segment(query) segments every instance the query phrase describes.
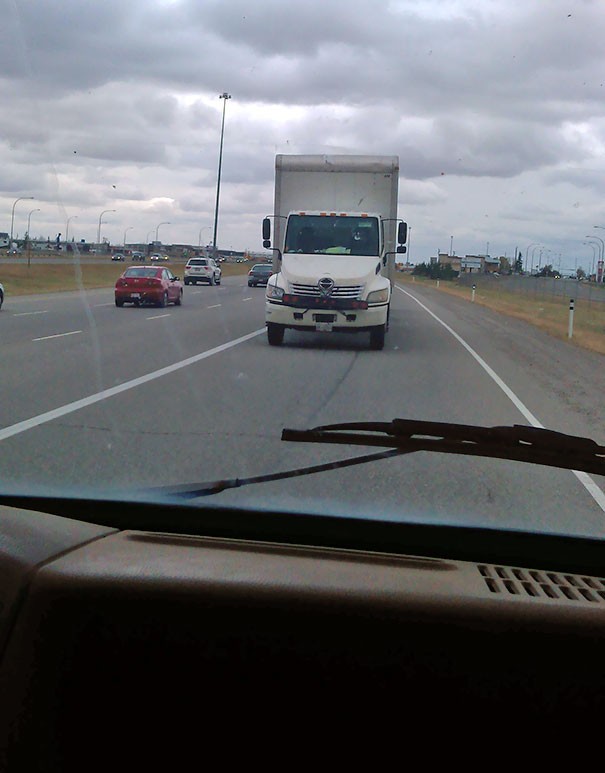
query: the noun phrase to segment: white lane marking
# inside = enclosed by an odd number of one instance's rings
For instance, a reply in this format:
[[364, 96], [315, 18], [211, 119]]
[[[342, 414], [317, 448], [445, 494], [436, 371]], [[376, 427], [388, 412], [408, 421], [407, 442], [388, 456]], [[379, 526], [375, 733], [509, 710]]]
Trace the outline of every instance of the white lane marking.
[[36, 416], [0, 430], [0, 441], [21, 433], [74, 412], [81, 409], [177, 371], [232, 348], [253, 338], [265, 333], [265, 327], [186, 359], [110, 388]]
[[217, 304], [205, 307], [208, 309], [211, 309], [221, 307], [222, 304], [218, 303], [220, 304]]
[[148, 320], [150, 320], [159, 319], [172, 316], [171, 315], [171, 313], [164, 313], [166, 314], [157, 315], [150, 317], [145, 318]]
[[[463, 346], [507, 396], [531, 425], [537, 428], [546, 428], [538, 419], [472, 347], [456, 332], [425, 305], [410, 293], [396, 285], [397, 289], [413, 300], [441, 325]], [[575, 476], [593, 498], [600, 508], [605, 512], [605, 494], [588, 474], [582, 471], [572, 470]]]
[[114, 306], [115, 304], [115, 302], [108, 302], [110, 303], [95, 304], [94, 306], [95, 308], [109, 306]]
[[191, 294], [200, 294], [204, 291], [198, 290], [194, 291], [187, 291]]
[[248, 298], [243, 298], [242, 300], [243, 302], [252, 300], [252, 297], [246, 297]]
[[44, 314], [48, 313], [48, 310], [40, 310], [42, 311], [25, 312], [15, 313], [12, 315], [16, 317], [20, 316], [24, 316], [35, 315]]
[[41, 341], [73, 335], [78, 334], [83, 332], [81, 329], [76, 331], [72, 331], [60, 334], [56, 334], [37, 338], [32, 339], [33, 342]]

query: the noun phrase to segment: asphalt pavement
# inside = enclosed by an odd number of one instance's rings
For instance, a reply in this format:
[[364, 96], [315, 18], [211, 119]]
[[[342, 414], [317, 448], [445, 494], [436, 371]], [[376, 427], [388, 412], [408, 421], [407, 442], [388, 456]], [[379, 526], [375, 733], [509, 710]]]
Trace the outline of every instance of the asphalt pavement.
[[[17, 488], [68, 486], [72, 491], [89, 487], [125, 490], [257, 475], [364, 454], [368, 449], [295, 444], [280, 441], [282, 427], [303, 428], [344, 421], [387, 421], [396, 417], [491, 426], [534, 423], [605, 442], [605, 426], [597, 399], [603, 389], [603, 358], [556, 340], [524, 324], [435, 291], [405, 285], [395, 291], [385, 350], [369, 351], [367, 335], [305, 334], [287, 331], [283, 347], [269, 347], [264, 330], [264, 288], [248, 288], [245, 277], [227, 277], [219, 287], [187, 286], [182, 307], [115, 307], [111, 290], [7, 298], [0, 315], [0, 479]], [[360, 515], [369, 517], [502, 526], [605, 535], [605, 500], [602, 479], [592, 489], [570, 472], [512, 462], [431, 454], [423, 452], [365, 465], [227, 491], [203, 502]]]

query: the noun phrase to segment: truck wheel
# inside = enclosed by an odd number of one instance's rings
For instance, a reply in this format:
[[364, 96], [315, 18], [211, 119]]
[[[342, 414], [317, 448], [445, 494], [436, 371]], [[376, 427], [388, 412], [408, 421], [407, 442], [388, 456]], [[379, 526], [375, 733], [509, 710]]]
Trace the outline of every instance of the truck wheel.
[[385, 341], [386, 325], [381, 325], [375, 327], [371, 329], [370, 334], [370, 348], [373, 350], [383, 350]]
[[283, 343], [284, 335], [284, 326], [274, 323], [267, 323], [267, 331], [268, 341], [270, 345], [274, 346], [278, 346]]

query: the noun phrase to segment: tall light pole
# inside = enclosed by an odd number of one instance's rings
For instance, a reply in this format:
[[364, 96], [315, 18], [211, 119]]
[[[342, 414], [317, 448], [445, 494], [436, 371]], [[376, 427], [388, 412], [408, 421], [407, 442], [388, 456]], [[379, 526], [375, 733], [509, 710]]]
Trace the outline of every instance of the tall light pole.
[[127, 227], [124, 232], [123, 241], [123, 246], [125, 250], [126, 244], [126, 236], [127, 232], [133, 228], [132, 225], [131, 227]]
[[218, 217], [220, 190], [220, 184], [222, 164], [223, 142], [224, 136], [225, 112], [227, 100], [231, 98], [231, 95], [224, 91], [223, 94], [219, 95], [219, 98], [224, 100], [223, 105], [221, 131], [220, 142], [216, 197], [213, 236], [213, 257], [216, 258], [217, 252], [217, 235]]
[[159, 223], [156, 228], [155, 231], [155, 240], [157, 243], [158, 239], [158, 232], [161, 225], [170, 224], [170, 222], [168, 221], [164, 221], [160, 223]]
[[583, 242], [583, 244], [588, 245], [593, 249], [593, 253], [592, 264], [590, 272], [589, 272], [591, 277], [594, 272], [595, 267], [595, 263], [597, 259], [596, 255], [598, 254], [594, 251], [599, 251], [600, 253], [599, 246], [597, 245], [593, 242]]
[[101, 231], [101, 224], [103, 215], [109, 212], [116, 212], [116, 210], [114, 209], [109, 209], [101, 212], [98, 222], [97, 244], [100, 245]]
[[539, 246], [538, 243], [531, 243], [527, 246], [525, 254], [525, 271], [527, 272], [529, 269], [529, 251], [532, 247]]
[[9, 251], [12, 247], [14, 223], [14, 219], [15, 207], [17, 203], [22, 200], [32, 200], [35, 198], [32, 196], [25, 197], [19, 197], [14, 201], [12, 206], [11, 223], [10, 239], [9, 246]]
[[68, 217], [66, 222], [65, 237], [65, 242], [68, 242], [69, 224], [72, 219], [77, 219], [78, 216], [72, 216]]
[[584, 238], [596, 239], [600, 244], [599, 255], [599, 260], [597, 266], [597, 271], [595, 279], [597, 283], [601, 280], [602, 282], [603, 266], [603, 259], [605, 251], [605, 242], [599, 237], [589, 235]]
[[450, 238], [450, 258], [453, 254], [453, 235], [451, 235]]
[[[532, 249], [531, 257], [531, 261], [530, 274], [533, 274], [534, 254], [536, 249], [542, 247], [542, 245], [538, 243], [534, 243], [536, 244], [531, 245]], [[527, 254], [526, 252], [526, 256], [527, 258]]]
[[31, 216], [34, 212], [41, 211], [39, 210], [41, 209], [37, 208], [31, 210], [28, 215], [27, 236], [29, 242], [30, 240], [30, 228]]
[[407, 245], [407, 259], [406, 261], [409, 266], [410, 262], [410, 254], [411, 250], [410, 246], [411, 240], [411, 232], [412, 228], [408, 224]]
[[198, 248], [201, 248], [201, 235], [203, 230], [208, 229], [213, 227], [211, 226], [205, 226], [201, 228], [200, 228], [199, 232], [198, 243]]

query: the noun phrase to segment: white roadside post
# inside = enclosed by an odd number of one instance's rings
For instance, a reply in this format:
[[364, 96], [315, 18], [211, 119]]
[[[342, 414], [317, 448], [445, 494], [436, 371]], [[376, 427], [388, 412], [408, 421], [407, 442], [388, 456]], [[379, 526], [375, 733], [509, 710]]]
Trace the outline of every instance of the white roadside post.
[[472, 292], [471, 301], [474, 302], [475, 300], [475, 296], [476, 286], [474, 283], [472, 286]]
[[569, 313], [568, 334], [568, 338], [572, 339], [573, 331], [574, 305], [574, 299], [570, 299], [569, 306]]

